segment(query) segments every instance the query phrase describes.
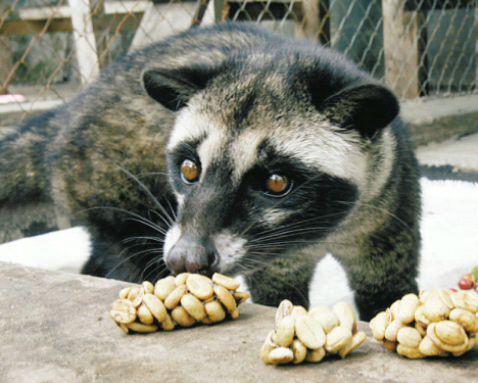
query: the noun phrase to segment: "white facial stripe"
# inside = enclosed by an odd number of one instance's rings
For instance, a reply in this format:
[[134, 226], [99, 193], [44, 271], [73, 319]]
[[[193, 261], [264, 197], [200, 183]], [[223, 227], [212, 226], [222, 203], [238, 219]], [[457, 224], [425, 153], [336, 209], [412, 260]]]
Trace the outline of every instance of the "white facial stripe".
[[230, 155], [233, 162], [233, 183], [239, 183], [244, 173], [257, 163], [257, 149], [267, 136], [268, 132], [264, 130], [260, 131], [251, 129], [243, 132], [238, 136], [230, 150], [231, 150]]
[[[296, 158], [305, 164], [320, 171], [351, 181], [357, 186], [361, 194], [360, 198], [364, 202], [373, 198], [379, 194], [383, 186], [387, 181], [392, 168], [395, 157], [394, 148], [396, 143], [389, 127], [383, 130], [381, 138], [373, 146], [378, 149], [378, 153], [372, 154], [366, 147], [367, 143], [362, 141], [356, 132], [336, 132], [334, 128], [326, 127], [328, 122], [324, 121], [324, 128], [317, 127], [312, 131], [306, 128], [297, 135], [298, 130], [285, 128], [270, 137], [269, 140], [276, 149], [282, 154]], [[373, 172], [373, 177], [367, 174]], [[370, 169], [374, 165], [374, 170]]]
[[210, 130], [211, 122], [206, 116], [196, 111], [194, 107], [190, 106], [179, 111], [176, 117], [174, 128], [172, 130], [167, 147], [168, 151], [172, 150], [184, 142], [194, 141], [202, 138], [206, 136]]
[[285, 127], [276, 130], [269, 139], [272, 145], [281, 154], [295, 158], [306, 165], [328, 174], [352, 181], [357, 184], [360, 184], [365, 172], [366, 164], [366, 156], [360, 150], [360, 140], [354, 133], [338, 132], [334, 132], [334, 128], [327, 121], [323, 121], [323, 126], [316, 126], [299, 129], [289, 129]]
[[202, 170], [201, 177], [203, 177], [214, 158], [220, 158], [225, 150], [226, 150], [227, 140], [225, 129], [219, 129], [211, 128], [208, 135], [202, 142], [198, 147], [197, 151], [201, 164]]

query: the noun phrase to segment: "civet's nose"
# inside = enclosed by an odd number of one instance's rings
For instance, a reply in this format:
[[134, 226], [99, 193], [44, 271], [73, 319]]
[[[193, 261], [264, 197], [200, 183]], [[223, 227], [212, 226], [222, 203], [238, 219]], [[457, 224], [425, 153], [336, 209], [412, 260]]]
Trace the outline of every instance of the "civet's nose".
[[166, 265], [174, 274], [178, 274], [184, 272], [199, 273], [210, 277], [215, 272], [219, 270], [214, 269], [218, 262], [218, 258], [217, 253], [213, 245], [209, 243], [209, 241], [198, 240], [190, 236], [185, 235], [179, 239], [177, 243], [173, 246], [165, 258]]

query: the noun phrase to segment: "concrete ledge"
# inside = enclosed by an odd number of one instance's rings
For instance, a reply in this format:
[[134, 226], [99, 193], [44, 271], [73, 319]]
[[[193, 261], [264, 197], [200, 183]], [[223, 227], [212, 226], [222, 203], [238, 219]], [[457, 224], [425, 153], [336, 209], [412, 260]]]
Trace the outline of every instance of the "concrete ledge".
[[388, 351], [372, 339], [366, 323], [360, 321], [359, 328], [368, 332], [369, 337], [363, 345], [345, 359], [332, 358], [317, 364], [275, 367], [263, 364], [258, 355], [263, 341], [269, 331], [273, 328], [275, 309], [251, 304], [242, 304], [240, 319], [213, 326], [201, 326], [169, 332], [160, 332], [144, 335], [126, 335], [110, 320], [108, 311], [119, 290], [127, 283], [73, 274], [34, 269], [12, 264], [0, 263], [0, 300], [2, 311], [0, 318], [0, 366], [0, 381], [7, 383], [38, 382], [165, 382], [169, 383], [180, 382], [315, 382], [319, 381], [334, 382], [476, 382], [478, 374], [478, 348], [459, 358], [416, 360], [408, 360]]
[[0, 126], [4, 127], [15, 126], [20, 124], [23, 120], [65, 104], [66, 101], [61, 99], [55, 99], [51, 100], [41, 100], [33, 102], [15, 103], [0, 105]]
[[445, 117], [455, 115], [460, 115], [474, 113], [478, 113], [478, 95], [463, 95], [465, 96], [442, 97], [437, 98], [429, 97], [418, 98], [401, 102], [401, 117], [408, 123], [418, 125], [428, 124]]

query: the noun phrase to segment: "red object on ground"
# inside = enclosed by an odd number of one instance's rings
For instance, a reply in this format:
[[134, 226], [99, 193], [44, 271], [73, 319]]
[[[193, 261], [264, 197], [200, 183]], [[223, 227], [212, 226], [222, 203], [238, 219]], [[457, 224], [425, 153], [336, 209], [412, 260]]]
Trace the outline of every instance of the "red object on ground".
[[473, 282], [471, 280], [465, 279], [462, 278], [458, 283], [459, 288], [463, 290], [466, 290], [471, 289], [472, 285], [473, 287]]

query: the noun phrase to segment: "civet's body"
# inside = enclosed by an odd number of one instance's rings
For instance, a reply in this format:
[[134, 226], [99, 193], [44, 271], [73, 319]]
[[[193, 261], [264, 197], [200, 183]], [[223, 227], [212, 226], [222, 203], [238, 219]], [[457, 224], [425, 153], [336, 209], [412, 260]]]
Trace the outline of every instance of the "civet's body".
[[276, 306], [284, 297], [307, 307], [309, 284], [317, 261], [330, 251], [345, 268], [362, 319], [368, 319], [407, 292], [416, 292], [420, 204], [417, 165], [394, 94], [338, 54], [308, 41], [290, 39], [249, 24], [227, 24], [188, 31], [124, 57], [102, 72], [100, 79], [65, 106], [23, 125], [19, 133], [0, 142], [0, 206], [6, 207], [37, 199], [53, 200], [60, 211], [80, 217], [94, 238], [92, 254], [82, 272], [132, 281], [153, 280], [166, 275], [163, 261], [172, 272], [244, 274], [254, 302]]

